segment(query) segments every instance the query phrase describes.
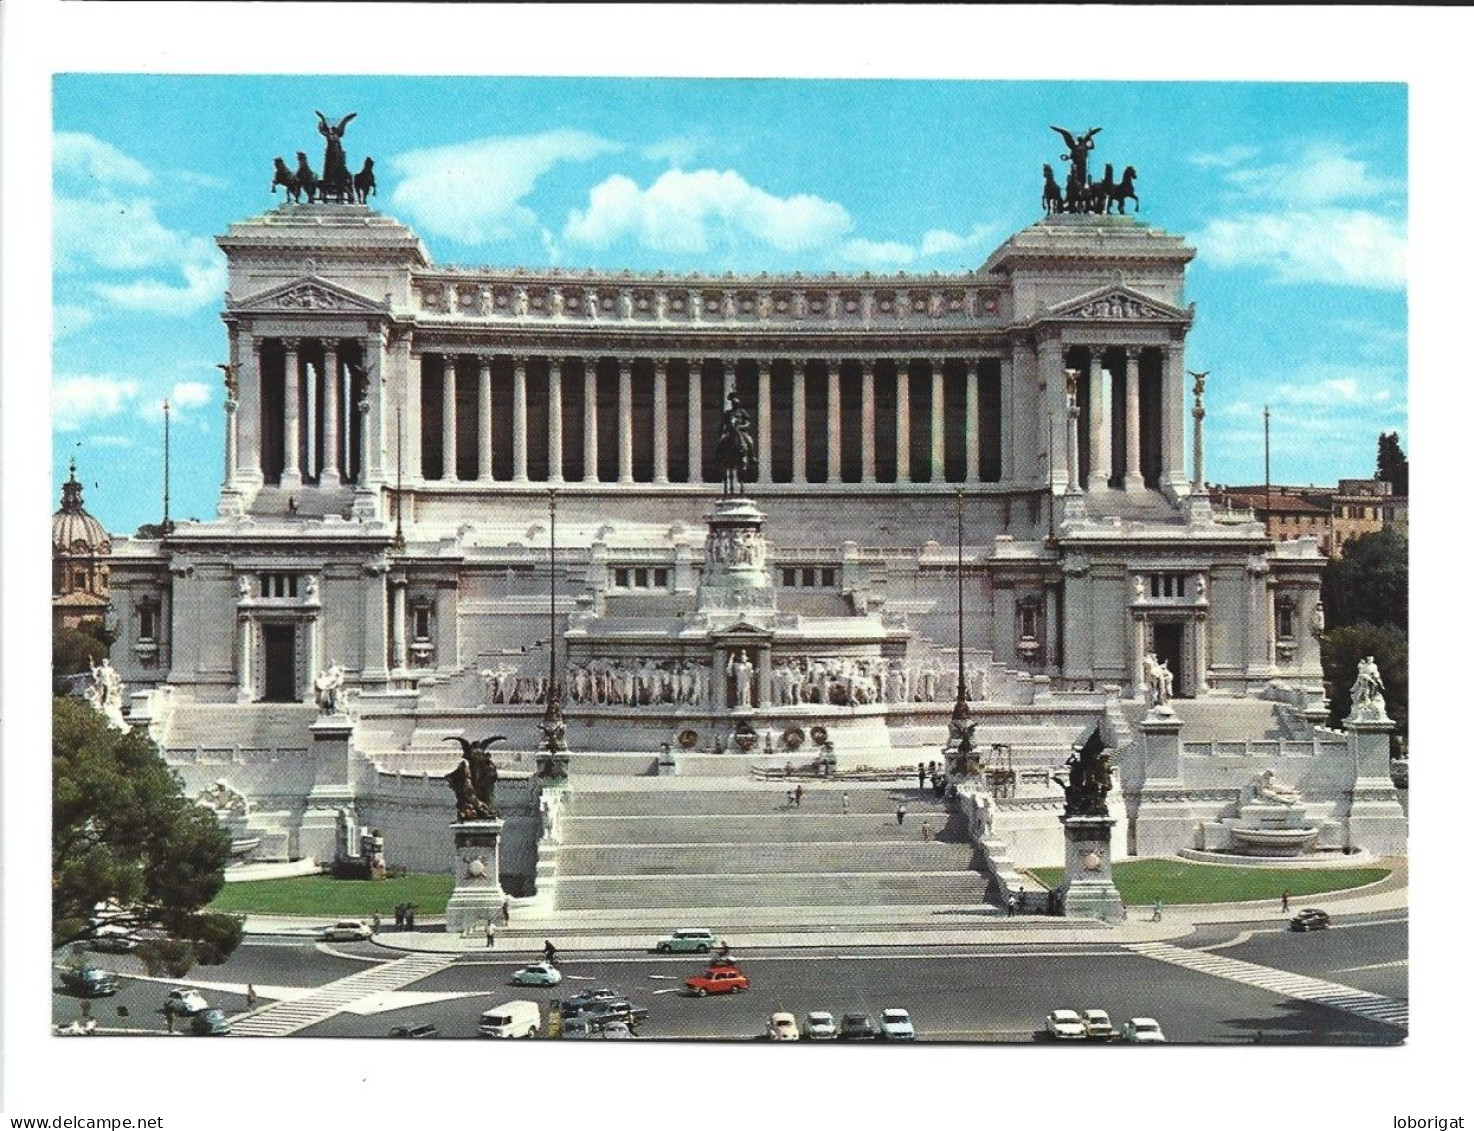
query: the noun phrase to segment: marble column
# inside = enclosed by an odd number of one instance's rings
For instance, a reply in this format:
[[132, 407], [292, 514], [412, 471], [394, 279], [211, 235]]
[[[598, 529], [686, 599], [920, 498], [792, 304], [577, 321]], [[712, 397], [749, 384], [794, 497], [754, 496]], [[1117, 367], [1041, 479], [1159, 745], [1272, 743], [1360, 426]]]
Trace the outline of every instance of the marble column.
[[336, 487], [342, 484], [342, 475], [340, 469], [342, 424], [341, 377], [336, 340], [325, 340], [324, 345], [323, 463], [319, 483], [324, 487]]
[[653, 481], [657, 484], [669, 483], [668, 434], [668, 372], [669, 358], [656, 358], [654, 364], [653, 448], [654, 464]]
[[1184, 372], [1183, 341], [1171, 341], [1165, 348], [1162, 381], [1161, 412], [1162, 429], [1161, 446], [1164, 484], [1169, 484], [1177, 495], [1186, 493], [1187, 483], [1183, 466], [1185, 456], [1183, 430], [1184, 392]]
[[969, 358], [966, 362], [966, 411], [965, 434], [966, 469], [964, 480], [970, 484], [981, 483], [980, 459], [981, 454], [980, 387], [979, 364], [976, 358]]
[[395, 423], [397, 434], [395, 440], [396, 454], [402, 445], [404, 463], [403, 475], [406, 482], [417, 484], [423, 482], [422, 437], [421, 424], [423, 409], [423, 382], [425, 359], [423, 354], [415, 354], [406, 349], [404, 359], [407, 378], [405, 401]]
[[526, 356], [518, 356], [513, 358], [513, 415], [512, 428], [513, 450], [513, 478], [515, 482], [524, 483], [528, 480], [527, 465], [528, 461]]
[[911, 424], [910, 413], [910, 377], [909, 362], [904, 360], [896, 362], [896, 378], [897, 382], [896, 401], [896, 483], [909, 485], [912, 481], [911, 466], [910, 433]]
[[1126, 349], [1125, 406], [1124, 439], [1125, 447], [1124, 488], [1129, 491], [1140, 491], [1145, 488], [1141, 469], [1140, 406], [1140, 377], [1139, 364], [1141, 351], [1136, 346]]
[[618, 482], [627, 484], [633, 482], [633, 395], [631, 361], [627, 358], [619, 358], [619, 376]]
[[807, 483], [807, 428], [805, 367], [802, 360], [792, 362], [792, 436], [793, 468], [792, 483]]
[[[1066, 432], [1067, 488], [1068, 494], [1077, 495], [1081, 490], [1079, 474], [1080, 464], [1078, 423], [1080, 411], [1076, 397], [1070, 396], [1067, 391], [1067, 401], [1064, 413], [1068, 426]], [[1078, 370], [1070, 370], [1067, 374], [1067, 390], [1071, 382], [1077, 388], [1081, 378]]]
[[548, 482], [559, 483], [563, 481], [563, 416], [562, 397], [564, 360], [560, 357], [549, 357], [548, 365]]
[[260, 356], [262, 339], [247, 331], [239, 331], [236, 336], [238, 353], [231, 361], [240, 363], [237, 382], [240, 401], [237, 475], [241, 480], [254, 487], [263, 483], [261, 455], [261, 410], [262, 402], [261, 379], [262, 369]]
[[391, 658], [392, 670], [397, 672], [405, 669], [407, 665], [406, 636], [407, 598], [407, 584], [403, 579], [390, 581], [392, 606], [391, 615]]
[[760, 485], [772, 484], [772, 414], [771, 391], [771, 359], [763, 358], [758, 361], [758, 434], [757, 438], [758, 452], [757, 480]]
[[478, 420], [477, 433], [478, 451], [477, 480], [483, 483], [492, 482], [492, 437], [493, 419], [491, 357], [482, 355], [478, 360]]
[[251, 702], [255, 700], [252, 670], [253, 666], [253, 650], [254, 624], [250, 615], [240, 614], [238, 620], [237, 674], [238, 678], [237, 698], [239, 702]]
[[1042, 394], [1040, 427], [1048, 429], [1045, 437], [1049, 467], [1049, 483], [1052, 491], [1057, 494], [1070, 490], [1070, 480], [1067, 467], [1067, 435], [1069, 428], [1063, 358], [1064, 354], [1062, 343], [1057, 339], [1046, 339], [1039, 342], [1037, 348], [1038, 383]]
[[702, 440], [702, 368], [699, 358], [688, 359], [688, 430], [688, 482], [698, 484], [703, 481], [702, 468], [703, 459]]
[[945, 424], [944, 401], [944, 359], [934, 358], [931, 362], [931, 385], [930, 464], [929, 483], [939, 483], [945, 481]]
[[442, 400], [442, 425], [443, 437], [442, 481], [452, 482], [458, 479], [457, 467], [456, 360], [453, 355], [445, 355], [443, 361]]
[[829, 358], [826, 362], [827, 379], [827, 468], [826, 483], [837, 484], [842, 481], [841, 466], [842, 423], [841, 412], [841, 361]]
[[1091, 345], [1086, 379], [1089, 383], [1089, 402], [1090, 466], [1087, 485], [1091, 491], [1107, 489], [1111, 470], [1112, 451], [1110, 430], [1111, 418], [1111, 376], [1103, 364], [1105, 348]]
[[862, 483], [872, 486], [875, 482], [875, 438], [876, 416], [874, 359], [867, 358], [862, 361], [861, 443]]
[[583, 362], [584, 421], [583, 426], [583, 481], [587, 483], [598, 483], [597, 373], [598, 357], [584, 357]]
[[384, 334], [381, 330], [375, 332], [366, 340], [364, 349], [365, 381], [365, 395], [368, 405], [368, 417], [362, 436], [360, 484], [365, 486], [382, 482], [384, 477], [386, 437], [385, 405], [385, 390], [387, 386], [387, 345]]
[[[1018, 479], [1018, 454], [1016, 450], [1020, 435], [1028, 435], [1028, 429], [1019, 427], [1025, 423], [1018, 415], [1022, 409], [1018, 396], [1019, 388], [1018, 383], [1020, 369], [1024, 368], [1023, 345], [1015, 344], [1013, 351], [1000, 356], [1000, 433], [1001, 465], [1000, 482], [1013, 485]], [[1015, 354], [1019, 358], [1016, 365]]]
[[285, 489], [300, 489], [303, 483], [300, 462], [301, 434], [301, 405], [298, 354], [299, 339], [294, 338], [284, 338], [284, 464], [281, 476], [281, 486]]

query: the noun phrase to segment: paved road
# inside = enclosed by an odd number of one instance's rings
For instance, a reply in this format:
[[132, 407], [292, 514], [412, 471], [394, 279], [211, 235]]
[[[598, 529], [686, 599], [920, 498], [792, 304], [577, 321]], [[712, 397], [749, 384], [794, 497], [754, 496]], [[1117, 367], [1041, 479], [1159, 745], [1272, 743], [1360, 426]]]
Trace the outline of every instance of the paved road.
[[[772, 1011], [910, 1009], [921, 1041], [1038, 1041], [1044, 1015], [1056, 1006], [1105, 1008], [1119, 1024], [1131, 1015], [1155, 1015], [1173, 1042], [1246, 1043], [1261, 1035], [1264, 1042], [1385, 1044], [1402, 1040], [1403, 1030], [1351, 1013], [1107, 945], [1077, 946], [922, 948], [910, 953], [862, 948], [815, 952], [752, 952], [737, 956], [754, 982], [749, 994], [699, 1000], [678, 993], [682, 978], [703, 965], [695, 958], [596, 952], [566, 957], [563, 988], [516, 989], [506, 981], [523, 959], [474, 954], [401, 988], [348, 999], [326, 1018], [300, 1029], [303, 1036], [384, 1036], [393, 1025], [424, 1021], [436, 1024], [445, 1037], [472, 1037], [480, 1011], [516, 996], [545, 1002], [593, 986], [615, 986], [652, 1011], [641, 1035], [653, 1038], [732, 1040], [755, 1038]], [[1216, 928], [1181, 943], [1186, 948], [1330, 981], [1392, 998], [1406, 998], [1406, 922], [1402, 917], [1372, 916], [1314, 935], [1293, 935], [1255, 923], [1232, 930]], [[225, 987], [254, 982], [265, 1006], [274, 992], [287, 998], [403, 958], [370, 944], [312, 944], [300, 940], [255, 938], [222, 967], [199, 967], [190, 975], [212, 1001], [232, 1014], [244, 1010], [244, 999]], [[94, 1003], [94, 1013], [108, 1026], [119, 1003], [130, 1008], [129, 1028], [163, 1031], [161, 1004], [168, 985], [128, 979], [118, 997]], [[58, 992], [55, 1015], [62, 1022], [76, 1016], [77, 1001]], [[98, 963], [128, 973], [132, 959], [101, 955]]]

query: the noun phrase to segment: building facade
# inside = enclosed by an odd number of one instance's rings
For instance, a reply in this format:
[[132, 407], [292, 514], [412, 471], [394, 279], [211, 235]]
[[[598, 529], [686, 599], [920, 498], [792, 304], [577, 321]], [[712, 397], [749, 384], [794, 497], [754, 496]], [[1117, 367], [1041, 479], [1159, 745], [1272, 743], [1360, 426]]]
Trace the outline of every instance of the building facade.
[[76, 464], [72, 461], [67, 482], [63, 484], [60, 508], [52, 516], [53, 585], [52, 589], [53, 633], [64, 628], [75, 629], [87, 624], [105, 626], [110, 602], [110, 573], [108, 561], [113, 541], [102, 523], [89, 513], [83, 505], [83, 489], [76, 477]]
[[[226, 444], [218, 517], [114, 545], [112, 579], [120, 671], [164, 745], [203, 782], [221, 760], [238, 765], [310, 748], [315, 676], [336, 666], [354, 725], [347, 770], [257, 773], [262, 805], [301, 815], [319, 797], [367, 811], [385, 776], [441, 769], [450, 752], [444, 737], [495, 727], [529, 769], [548, 692], [562, 696], [573, 751], [654, 754], [662, 746], [762, 751], [822, 727], [841, 764], [914, 763], [918, 745], [938, 745], [958, 694], [999, 722], [1055, 696], [1142, 703], [1148, 654], [1172, 671], [1176, 696], [1208, 700], [1288, 689], [1319, 699], [1322, 684], [1315, 622], [1324, 560], [1316, 534], [1282, 541], [1252, 521], [1214, 517], [1198, 456], [1187, 468], [1184, 269], [1194, 254], [1180, 238], [1128, 217], [1054, 215], [1008, 238], [977, 271], [951, 276], [685, 276], [437, 266], [410, 228], [362, 206], [290, 204], [234, 225], [218, 241], [229, 261]], [[752, 513], [717, 540], [708, 525], [722, 495], [716, 438], [731, 396], [752, 421]], [[737, 565], [752, 572], [750, 591], [712, 590]], [[556, 558], [552, 555], [549, 494], [556, 491]]]

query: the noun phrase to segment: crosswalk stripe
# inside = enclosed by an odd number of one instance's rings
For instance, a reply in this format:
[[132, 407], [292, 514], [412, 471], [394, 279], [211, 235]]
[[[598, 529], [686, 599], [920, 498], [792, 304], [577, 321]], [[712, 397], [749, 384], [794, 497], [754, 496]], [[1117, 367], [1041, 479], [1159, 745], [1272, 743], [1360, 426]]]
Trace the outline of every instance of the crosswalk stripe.
[[443, 955], [413, 955], [364, 970], [327, 984], [296, 1000], [273, 1003], [255, 1012], [233, 1020], [230, 1027], [232, 1033], [251, 1036], [286, 1036], [331, 1017], [358, 1000], [378, 994], [395, 991], [454, 965], [455, 957]]
[[1331, 982], [1214, 954], [1209, 954], [1164, 943], [1126, 944], [1124, 949], [1145, 957], [1333, 1008], [1406, 1029], [1408, 1025], [1408, 1007], [1406, 1002]]

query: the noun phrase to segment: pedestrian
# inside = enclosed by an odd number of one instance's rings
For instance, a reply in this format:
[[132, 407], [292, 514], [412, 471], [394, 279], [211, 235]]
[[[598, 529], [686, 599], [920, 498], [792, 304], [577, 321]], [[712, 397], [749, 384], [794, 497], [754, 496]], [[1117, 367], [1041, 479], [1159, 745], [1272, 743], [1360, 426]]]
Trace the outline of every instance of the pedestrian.
[[787, 806], [792, 809], [796, 804], [795, 797], [795, 792], [792, 788], [787, 791]]
[[923, 820], [921, 828], [921, 833], [923, 842], [930, 842], [932, 839], [932, 830], [928, 820]]
[[167, 1001], [164, 1008], [166, 1023], [166, 1031], [172, 1034], [174, 1031], [175, 1009], [172, 1001]]
[[842, 812], [846, 814], [850, 813], [850, 800], [847, 790], [842, 793]]
[[1007, 913], [1008, 917], [1013, 917], [1016, 912], [1018, 904], [1018, 899], [1014, 894], [1010, 893], [1007, 900]]
[[380, 931], [381, 925], [381, 918], [379, 913], [375, 912], [372, 917], [371, 926], [372, 933], [376, 935]]
[[246, 995], [246, 1004], [248, 1009], [253, 1009], [258, 999], [258, 997], [253, 984], [248, 983]]
[[794, 801], [795, 807], [801, 806], [801, 804], [803, 793], [803, 788], [801, 784], [795, 786], [794, 795]]
[[1016, 892], [1018, 906], [1021, 911], [1026, 909], [1025, 891], [1022, 885]]
[[1163, 904], [1160, 898], [1154, 901], [1153, 910], [1153, 921], [1162, 922], [1163, 914]]
[[485, 937], [485, 945], [488, 949], [494, 947], [494, 932], [492, 920], [489, 917], [486, 922], [484, 931]]
[[502, 907], [503, 923], [509, 925], [510, 921], [510, 904], [509, 899], [504, 899]]
[[545, 940], [543, 946], [544, 960], [550, 965], [555, 964], [557, 949], [549, 940]]
[[919, 761], [917, 766], [918, 782], [918, 791], [924, 791], [926, 783], [926, 769], [924, 763]]
[[898, 804], [896, 812], [896, 817], [898, 826], [903, 825], [906, 812], [904, 802]]
[[1282, 892], [1281, 903], [1282, 912], [1287, 912], [1290, 908], [1290, 894], [1287, 889]]
[[395, 926], [396, 930], [402, 930], [404, 925], [405, 915], [405, 908], [404, 904], [395, 905]]
[[405, 929], [411, 932], [415, 930], [415, 915], [416, 905], [412, 904], [406, 905], [405, 922]]

